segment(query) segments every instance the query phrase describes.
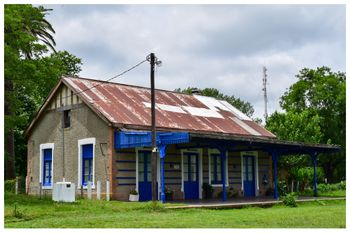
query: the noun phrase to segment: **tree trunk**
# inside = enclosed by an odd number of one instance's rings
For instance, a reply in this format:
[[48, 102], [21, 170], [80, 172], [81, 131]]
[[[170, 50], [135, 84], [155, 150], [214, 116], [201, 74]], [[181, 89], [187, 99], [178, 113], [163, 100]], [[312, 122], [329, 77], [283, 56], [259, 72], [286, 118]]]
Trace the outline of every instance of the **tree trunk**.
[[[4, 155], [5, 163], [5, 180], [8, 179], [13, 179], [16, 177], [15, 170], [15, 160], [14, 139], [14, 128], [13, 130], [12, 125], [10, 122], [11, 126], [7, 131], [6, 129], [5, 134], [5, 157]], [[13, 84], [11, 80], [5, 79], [5, 107], [4, 112], [5, 116], [10, 118], [14, 115], [13, 114], [11, 107], [11, 100], [10, 96], [12, 95], [13, 91]], [[5, 122], [6, 124], [6, 119]]]

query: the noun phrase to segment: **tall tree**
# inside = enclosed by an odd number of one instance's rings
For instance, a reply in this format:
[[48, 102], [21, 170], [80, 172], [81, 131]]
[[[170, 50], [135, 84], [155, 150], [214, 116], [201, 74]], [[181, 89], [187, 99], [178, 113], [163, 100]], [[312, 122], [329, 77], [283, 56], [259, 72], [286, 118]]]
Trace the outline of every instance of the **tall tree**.
[[[312, 114], [316, 120], [318, 118], [320, 132], [314, 132], [318, 134], [320, 143], [326, 143], [339, 144], [342, 148], [341, 152], [330, 156], [321, 154], [319, 157], [319, 162], [322, 166], [329, 181], [337, 181], [345, 178], [345, 128], [346, 84], [346, 75], [342, 72], [332, 72], [330, 68], [326, 67], [320, 67], [316, 69], [303, 68], [296, 77], [299, 80], [291, 86], [284, 94], [281, 98], [280, 104], [287, 114], [300, 115], [306, 112], [311, 116]], [[313, 137], [309, 134], [304, 141], [313, 142]], [[290, 128], [290, 135], [294, 135], [295, 130], [302, 130], [299, 127], [294, 130]], [[272, 125], [274, 118], [270, 118], [268, 125]], [[280, 132], [276, 132], [278, 136]], [[303, 124], [308, 124], [308, 121]]]
[[[30, 5], [12, 5], [5, 5], [5, 26], [5, 88], [5, 179], [14, 178], [16, 174], [15, 167], [15, 161], [20, 161], [25, 157], [25, 140], [22, 133], [28, 122], [49, 91], [54, 85], [62, 74], [75, 74], [80, 71], [81, 60], [65, 51], [56, 53], [54, 48], [55, 42], [52, 34], [55, 32], [51, 25], [45, 18], [46, 15], [49, 10], [41, 6], [37, 7]], [[25, 166], [20, 162], [21, 170], [16, 171], [25, 174]], [[20, 153], [21, 156], [15, 156], [15, 153]], [[55, 52], [50, 55], [49, 51]]]
[[224, 100], [234, 106], [242, 112], [246, 114], [247, 116], [252, 117], [254, 110], [253, 106], [248, 102], [235, 97], [234, 95], [228, 96], [230, 95], [225, 95], [218, 90], [214, 88], [206, 88], [202, 89], [189, 87], [184, 89], [179, 88], [175, 89], [175, 91], [184, 93], [191, 94], [194, 89], [198, 90], [202, 96], [208, 96], [216, 98], [220, 100]]

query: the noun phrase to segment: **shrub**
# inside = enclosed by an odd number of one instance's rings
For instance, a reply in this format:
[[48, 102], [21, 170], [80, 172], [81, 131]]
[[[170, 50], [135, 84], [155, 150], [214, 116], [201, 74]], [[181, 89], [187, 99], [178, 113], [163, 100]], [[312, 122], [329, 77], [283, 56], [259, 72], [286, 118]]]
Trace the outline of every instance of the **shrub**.
[[326, 184], [322, 183], [317, 185], [317, 190], [320, 192], [327, 192], [341, 190], [345, 190], [346, 188], [346, 183], [342, 181], [340, 183], [332, 184]]
[[8, 192], [14, 193], [15, 191], [15, 189], [16, 179], [11, 179], [13, 180], [6, 180], [5, 183], [5, 191]]
[[138, 195], [138, 192], [135, 190], [131, 190], [129, 193], [129, 194], [134, 195]]
[[297, 207], [297, 204], [295, 198], [296, 198], [296, 194], [294, 193], [290, 193], [288, 194], [283, 198], [283, 202], [286, 206], [293, 207]]
[[148, 202], [147, 205], [145, 205], [144, 209], [147, 211], [153, 211], [157, 212], [164, 211], [165, 209], [163, 204], [162, 206], [159, 202], [155, 201], [150, 201], [152, 202]]
[[[226, 189], [226, 197], [229, 197], [227, 198], [232, 197], [233, 197], [234, 193], [233, 191], [230, 191]], [[218, 198], [221, 198], [222, 197], [222, 193], [224, 192], [220, 191], [217, 195]], [[237, 195], [238, 197], [238, 192]]]
[[271, 187], [270, 187], [266, 190], [266, 194], [264, 195], [268, 196], [272, 196], [274, 193], [274, 189]]
[[278, 190], [278, 194], [281, 196], [286, 196], [287, 192], [287, 185], [286, 181], [282, 180], [281, 180], [277, 182], [279, 183], [278, 184], [277, 186]]
[[[303, 167], [296, 170], [296, 177], [297, 181], [301, 182], [301, 191], [305, 191], [303, 190], [309, 185], [313, 185], [314, 171], [313, 167]], [[318, 183], [323, 182], [324, 178], [324, 171], [322, 167], [317, 167], [317, 169], [316, 178]]]
[[17, 205], [17, 203], [14, 204], [13, 217], [20, 219], [25, 218], [25, 216], [23, 212], [21, 211], [20, 210]]
[[173, 196], [174, 192], [170, 189], [166, 187], [165, 186], [164, 193], [165, 191], [165, 196], [166, 200], [171, 201], [173, 200]]
[[346, 190], [346, 182], [345, 181], [342, 181], [338, 184], [338, 188], [341, 190]]
[[214, 190], [212, 186], [213, 185], [211, 185], [207, 183], [203, 183], [202, 187], [204, 194], [204, 198], [212, 198]]

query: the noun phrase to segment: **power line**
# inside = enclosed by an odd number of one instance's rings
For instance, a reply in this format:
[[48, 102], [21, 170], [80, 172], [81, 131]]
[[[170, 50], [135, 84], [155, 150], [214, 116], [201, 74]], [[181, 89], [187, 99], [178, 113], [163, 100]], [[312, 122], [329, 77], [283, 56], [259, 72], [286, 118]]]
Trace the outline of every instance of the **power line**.
[[[123, 75], [128, 72], [134, 69], [142, 64], [148, 60], [146, 59], [142, 61], [133, 66], [126, 70], [106, 80], [100, 80], [103, 82], [108, 82]], [[97, 87], [98, 86], [102, 85], [104, 83], [99, 83], [95, 85], [93, 85], [93, 86], [80, 91], [73, 94], [74, 95], [70, 95], [63, 97], [61, 98], [63, 99], [68, 98], [75, 95], [79, 94], [92, 89]]]

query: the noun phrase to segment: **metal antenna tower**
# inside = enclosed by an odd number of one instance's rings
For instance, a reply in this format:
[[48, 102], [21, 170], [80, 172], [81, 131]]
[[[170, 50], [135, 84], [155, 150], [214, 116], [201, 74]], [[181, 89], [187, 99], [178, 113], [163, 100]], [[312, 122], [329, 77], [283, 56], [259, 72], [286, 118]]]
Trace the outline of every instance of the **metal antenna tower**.
[[267, 120], [268, 115], [267, 110], [267, 101], [268, 103], [267, 96], [267, 69], [264, 65], [263, 68], [263, 89], [262, 89], [264, 93], [264, 107], [265, 113], [264, 111], [265, 125]]

